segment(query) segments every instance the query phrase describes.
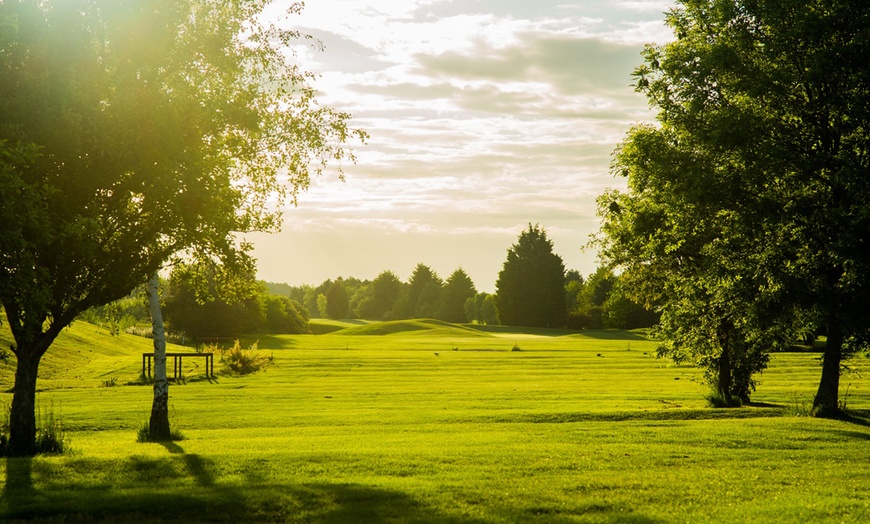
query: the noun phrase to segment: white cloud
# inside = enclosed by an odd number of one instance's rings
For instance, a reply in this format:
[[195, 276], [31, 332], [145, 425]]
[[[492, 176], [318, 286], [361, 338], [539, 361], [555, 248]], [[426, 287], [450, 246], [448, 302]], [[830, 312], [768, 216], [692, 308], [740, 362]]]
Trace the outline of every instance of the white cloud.
[[[372, 134], [368, 145], [357, 150], [359, 164], [345, 167], [347, 182], [340, 183], [328, 178], [314, 180], [309, 191], [300, 196], [299, 207], [286, 210], [284, 233], [275, 237], [255, 237], [262, 275], [270, 280], [314, 283], [341, 275], [371, 278], [385, 268], [409, 272], [418, 261], [430, 264], [445, 275], [461, 264], [480, 285], [493, 282], [506, 250], [528, 222], [545, 225], [568, 266], [591, 272], [595, 259], [579, 249], [596, 228], [595, 197], [607, 187], [621, 184], [608, 175], [610, 153], [633, 122], [652, 119], [644, 99], [629, 88], [631, 70], [640, 63], [643, 44], [670, 38], [655, 11], [662, 2], [620, 2], [618, 7], [602, 0], [571, 4], [512, 0], [440, 1], [319, 0], [307, 3], [304, 14], [286, 21], [323, 40], [327, 51], [320, 53], [303, 44], [296, 49], [296, 59], [305, 67], [319, 72], [320, 102], [355, 114], [354, 123]], [[275, 10], [290, 3], [281, 0]]]

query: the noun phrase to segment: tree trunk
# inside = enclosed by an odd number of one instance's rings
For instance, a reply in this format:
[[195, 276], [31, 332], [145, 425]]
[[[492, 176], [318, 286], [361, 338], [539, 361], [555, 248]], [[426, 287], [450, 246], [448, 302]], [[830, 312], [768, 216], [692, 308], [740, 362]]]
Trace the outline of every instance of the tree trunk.
[[10, 438], [8, 446], [8, 456], [33, 456], [36, 452], [36, 433], [35, 402], [38, 367], [43, 352], [27, 347], [19, 347], [16, 352], [17, 358], [17, 364], [10, 415]]
[[828, 322], [827, 342], [824, 353], [822, 374], [819, 386], [812, 406], [818, 415], [829, 416], [836, 414], [839, 410], [838, 394], [840, 375], [840, 366], [842, 358], [842, 349], [844, 337], [839, 325], [835, 322]]
[[729, 406], [732, 401], [733, 381], [733, 376], [732, 372], [730, 351], [728, 341], [725, 340], [721, 343], [722, 347], [722, 351], [717, 363], [718, 370], [717, 385], [718, 392]]
[[166, 370], [166, 351], [164, 326], [159, 302], [158, 289], [159, 279], [156, 271], [148, 281], [147, 288], [152, 325], [152, 329], [154, 352], [154, 395], [149, 426], [150, 438], [157, 440], [170, 440], [171, 435], [168, 414], [168, 382]]

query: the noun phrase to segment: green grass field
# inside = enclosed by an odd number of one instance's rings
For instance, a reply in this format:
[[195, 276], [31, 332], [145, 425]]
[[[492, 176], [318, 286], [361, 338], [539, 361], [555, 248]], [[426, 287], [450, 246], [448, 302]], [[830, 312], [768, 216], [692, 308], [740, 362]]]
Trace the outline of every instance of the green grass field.
[[[842, 397], [857, 415], [851, 422], [802, 417], [821, 373], [816, 353], [775, 354], [749, 407], [725, 410], [707, 408], [698, 369], [674, 366], [653, 357], [654, 343], [629, 332], [570, 332], [457, 326], [431, 321], [384, 323], [317, 323], [314, 335], [259, 337], [259, 348], [274, 356], [274, 365], [255, 375], [207, 380], [193, 362], [185, 365], [186, 383], [170, 386], [172, 422], [187, 438], [167, 444], [137, 443], [135, 434], [150, 412], [151, 387], [125, 384], [136, 381], [149, 340], [126, 335], [114, 337], [90, 324], [78, 323], [65, 331], [41, 364], [39, 403], [62, 417], [72, 452], [66, 455], [1, 460], [0, 476], [3, 486], [0, 521], [271, 522], [870, 522], [870, 426], [862, 413], [870, 413], [869, 362], [862, 357], [849, 363], [856, 371], [842, 377]], [[11, 388], [14, 358], [0, 364], [0, 389]], [[0, 348], [11, 342], [7, 327], [0, 328]], [[4, 392], [0, 401], [8, 406], [12, 395]]]

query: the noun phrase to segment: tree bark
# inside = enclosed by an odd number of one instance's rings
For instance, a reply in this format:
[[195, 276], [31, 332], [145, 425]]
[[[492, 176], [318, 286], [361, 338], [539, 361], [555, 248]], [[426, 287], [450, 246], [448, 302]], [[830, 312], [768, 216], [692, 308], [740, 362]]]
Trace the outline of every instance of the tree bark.
[[718, 367], [717, 388], [719, 393], [726, 402], [731, 403], [732, 398], [733, 384], [730, 354], [727, 342], [722, 345], [722, 352], [717, 363]]
[[38, 367], [43, 352], [20, 346], [16, 350], [17, 364], [10, 415], [10, 438], [8, 446], [8, 456], [32, 456], [36, 454], [36, 433], [35, 402]]
[[152, 329], [154, 352], [154, 394], [149, 426], [150, 438], [157, 440], [170, 440], [171, 434], [168, 416], [168, 382], [166, 370], [166, 351], [164, 326], [159, 302], [158, 289], [159, 279], [156, 271], [148, 281], [147, 292], [149, 299], [149, 305], [152, 322]]
[[822, 374], [819, 386], [813, 404], [814, 411], [821, 416], [830, 416], [839, 412], [839, 404], [838, 395], [840, 375], [840, 366], [842, 358], [842, 349], [844, 337], [839, 325], [835, 322], [829, 322], [828, 326], [827, 341], [824, 353]]

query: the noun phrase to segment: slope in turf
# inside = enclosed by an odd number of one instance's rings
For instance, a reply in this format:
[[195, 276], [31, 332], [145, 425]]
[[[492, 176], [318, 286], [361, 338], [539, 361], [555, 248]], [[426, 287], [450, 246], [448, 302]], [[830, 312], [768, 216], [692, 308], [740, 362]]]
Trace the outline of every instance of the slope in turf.
[[410, 320], [390, 321], [359, 326], [345, 329], [336, 332], [334, 334], [356, 336], [376, 336], [400, 334], [408, 335], [409, 334], [431, 336], [486, 336], [490, 335], [466, 326], [448, 323], [443, 321], [432, 319], [416, 319]]
[[[39, 388], [69, 387], [73, 380], [77, 386], [96, 386], [104, 379], [120, 376], [127, 377], [131, 379], [138, 375], [141, 364], [142, 354], [153, 351], [153, 343], [149, 338], [126, 334], [113, 335], [101, 327], [82, 321], [77, 321], [68, 327], [63, 329], [40, 362], [39, 373]], [[0, 389], [7, 390], [13, 386], [16, 362], [15, 357], [11, 355], [4, 359], [0, 359]], [[5, 318], [3, 322], [0, 326], [0, 347], [8, 348], [15, 342]], [[167, 343], [167, 351], [192, 351], [191, 349]]]
[[311, 334], [319, 335], [333, 333], [348, 328], [364, 325], [371, 323], [370, 321], [359, 319], [347, 319], [337, 320], [316, 318], [309, 321], [309, 329]]

